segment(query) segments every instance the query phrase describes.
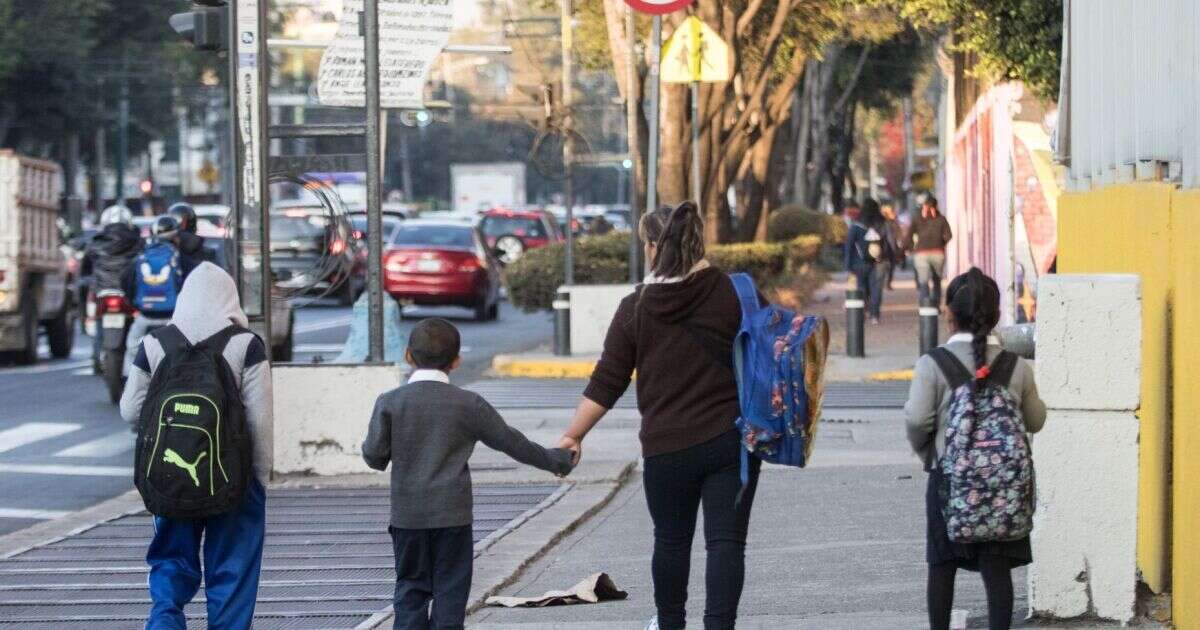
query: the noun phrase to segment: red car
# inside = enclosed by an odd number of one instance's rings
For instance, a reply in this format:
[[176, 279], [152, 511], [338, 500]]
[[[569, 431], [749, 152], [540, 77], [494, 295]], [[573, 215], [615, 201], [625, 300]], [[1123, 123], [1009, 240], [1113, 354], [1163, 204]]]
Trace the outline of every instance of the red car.
[[498, 318], [501, 281], [498, 262], [487, 246], [479, 230], [467, 223], [431, 220], [409, 220], [397, 225], [385, 247], [384, 262], [384, 289], [400, 303], [435, 306], [458, 306], [472, 309], [478, 322]]
[[480, 227], [489, 247], [495, 251], [501, 263], [506, 265], [516, 261], [527, 250], [543, 247], [563, 240], [555, 218], [551, 213], [541, 210], [523, 210], [493, 209], [483, 214], [480, 223]]

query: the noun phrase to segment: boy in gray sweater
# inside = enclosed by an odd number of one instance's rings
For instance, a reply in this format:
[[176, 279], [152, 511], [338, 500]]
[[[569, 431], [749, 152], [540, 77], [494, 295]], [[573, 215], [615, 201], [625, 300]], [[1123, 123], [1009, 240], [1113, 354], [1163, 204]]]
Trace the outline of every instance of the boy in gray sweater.
[[570, 452], [564, 449], [546, 449], [529, 441], [522, 433], [508, 426], [492, 406], [480, 396], [449, 384], [448, 373], [461, 365], [459, 331], [446, 320], [435, 318], [420, 321], [411, 331], [405, 360], [415, 368], [407, 384], [378, 397], [362, 451], [368, 466], [383, 471], [391, 461], [391, 512], [389, 532], [393, 538], [397, 576], [394, 599], [395, 629], [463, 628], [471, 581], [473, 561], [472, 510], [472, 485], [468, 461], [477, 441], [521, 462], [562, 476], [572, 469]]

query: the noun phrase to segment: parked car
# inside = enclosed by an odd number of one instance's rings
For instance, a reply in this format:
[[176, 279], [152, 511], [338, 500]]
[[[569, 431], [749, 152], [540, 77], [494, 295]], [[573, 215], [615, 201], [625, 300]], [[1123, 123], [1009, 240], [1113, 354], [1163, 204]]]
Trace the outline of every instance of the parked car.
[[314, 208], [293, 207], [272, 215], [270, 230], [270, 257], [277, 287], [286, 291], [333, 296], [343, 305], [351, 305], [364, 288], [363, 277], [355, 271], [359, 258], [357, 241], [353, 238], [349, 222], [344, 220], [332, 221], [319, 206]]
[[468, 223], [431, 220], [405, 221], [395, 229], [385, 249], [384, 262], [384, 289], [402, 305], [458, 306], [472, 309], [478, 321], [494, 320], [498, 317], [501, 288], [500, 265], [496, 257], [488, 247], [481, 231]]
[[525, 251], [542, 247], [562, 241], [562, 237], [555, 218], [551, 213], [541, 210], [520, 210], [494, 209], [482, 214], [479, 225], [488, 248], [494, 251], [502, 264], [510, 264], [518, 260]]

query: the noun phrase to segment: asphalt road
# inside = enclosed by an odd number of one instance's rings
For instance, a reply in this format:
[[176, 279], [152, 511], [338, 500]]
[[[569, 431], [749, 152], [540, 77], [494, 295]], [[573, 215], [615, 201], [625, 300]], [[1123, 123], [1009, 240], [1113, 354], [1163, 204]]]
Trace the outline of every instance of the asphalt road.
[[[0, 535], [95, 504], [132, 488], [131, 474], [133, 434], [108, 399], [101, 379], [91, 374], [90, 359], [91, 338], [79, 335], [72, 358], [52, 361], [44, 347], [40, 363], [27, 367], [0, 365]], [[462, 331], [464, 367], [454, 378], [458, 383], [476, 379], [486, 368], [494, 354], [530, 349], [551, 340], [552, 326], [548, 315], [526, 315], [503, 303], [499, 321], [479, 323], [472, 320], [469, 311], [454, 309], [410, 309], [402, 327], [408, 329], [418, 317], [439, 316], [452, 320]], [[333, 360], [349, 332], [351, 309], [316, 304], [297, 310], [295, 337], [295, 361]]]

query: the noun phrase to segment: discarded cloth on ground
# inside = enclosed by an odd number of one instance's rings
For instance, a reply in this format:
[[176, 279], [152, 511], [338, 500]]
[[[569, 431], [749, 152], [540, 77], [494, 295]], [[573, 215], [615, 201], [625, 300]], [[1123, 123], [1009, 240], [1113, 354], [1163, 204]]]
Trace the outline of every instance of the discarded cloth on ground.
[[485, 601], [486, 605], [512, 608], [519, 607], [541, 607], [569, 605], [627, 599], [628, 593], [618, 589], [610, 577], [605, 573], [597, 573], [588, 577], [566, 591], [550, 591], [536, 597], [508, 597], [492, 596]]

